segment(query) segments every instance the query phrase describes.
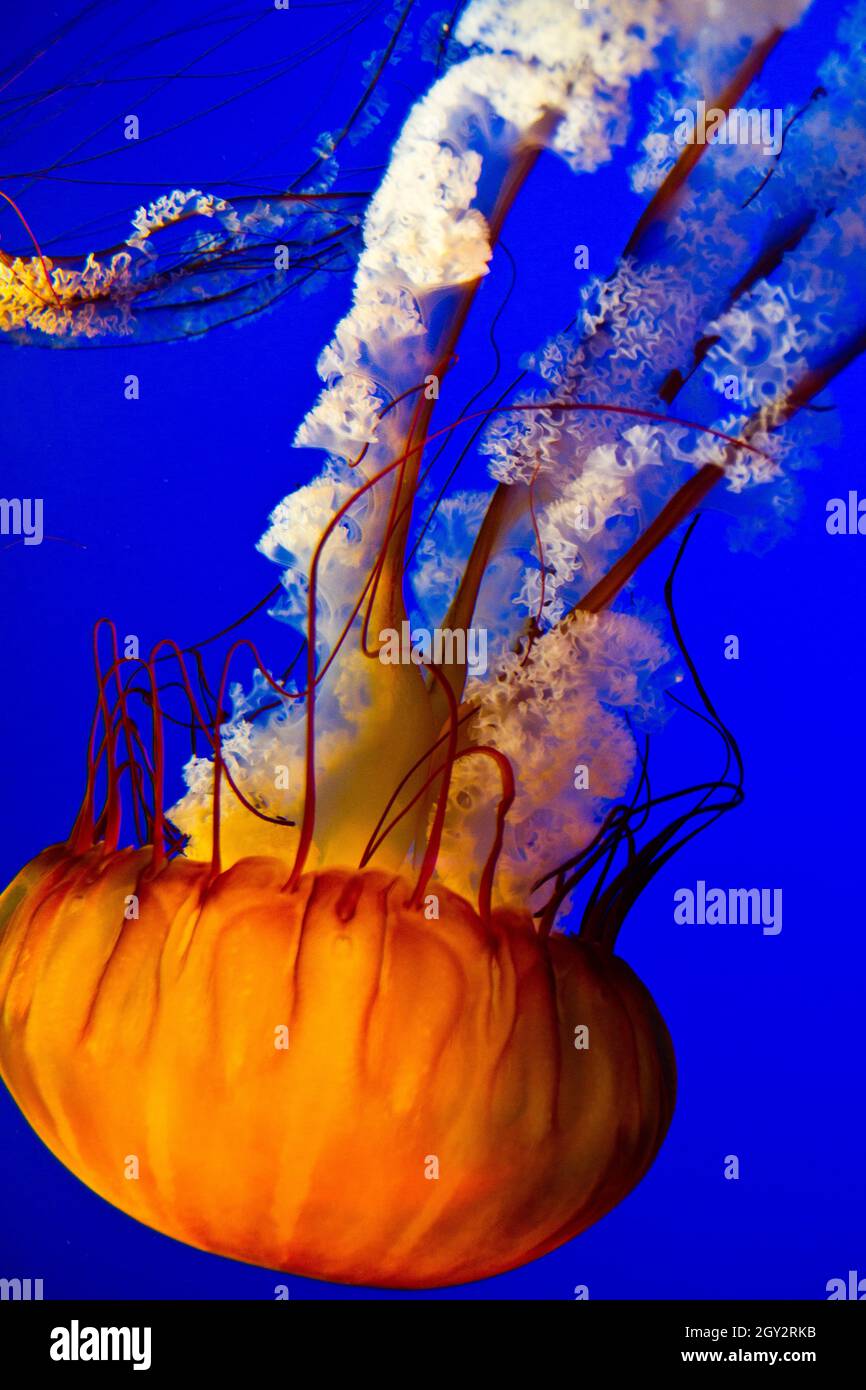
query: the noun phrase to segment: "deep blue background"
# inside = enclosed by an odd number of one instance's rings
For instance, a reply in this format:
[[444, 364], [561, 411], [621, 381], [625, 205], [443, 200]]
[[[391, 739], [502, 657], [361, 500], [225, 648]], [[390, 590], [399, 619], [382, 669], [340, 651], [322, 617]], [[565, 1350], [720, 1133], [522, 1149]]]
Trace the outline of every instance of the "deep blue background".
[[[575, 1242], [518, 1272], [457, 1291], [455, 1296], [568, 1299], [584, 1283], [593, 1298], [825, 1297], [826, 1280], [866, 1266], [864, 1233], [862, 801], [864, 766], [861, 588], [865, 539], [826, 536], [825, 501], [859, 486], [866, 364], [855, 364], [833, 390], [843, 440], [805, 480], [806, 504], [796, 537], [761, 559], [727, 551], [725, 519], [709, 511], [683, 564], [679, 613], [701, 671], [744, 751], [747, 803], [690, 845], [649, 889], [622, 933], [619, 949], [652, 990], [674, 1038], [680, 1069], [679, 1101], [671, 1132], [651, 1173], [621, 1206]], [[290, 450], [292, 431], [316, 393], [315, 359], [349, 298], [348, 278], [306, 301], [287, 301], [277, 313], [182, 345], [69, 352], [0, 345], [0, 493], [44, 498], [50, 543], [0, 551], [4, 808], [0, 876], [5, 883], [38, 849], [65, 836], [82, 790], [85, 736], [91, 711], [90, 638], [94, 618], [107, 611], [146, 645], [169, 633], [183, 644], [217, 630], [260, 598], [277, 574], [253, 549], [273, 504], [317, 465], [317, 456]], [[157, 132], [257, 78], [173, 81], [147, 100], [129, 75], [176, 73], [210, 42], [260, 14], [262, 21], [201, 64], [200, 71], [224, 74], [283, 59], [363, 6], [299, 6], [282, 15], [246, 2], [205, 16], [235, 15], [235, 22], [152, 46], [159, 33], [204, 14], [195, 4], [104, 5], [85, 30], [74, 30], [4, 94], [39, 91], [91, 60], [99, 71], [98, 34], [109, 48], [145, 43], [120, 74], [125, 81], [28, 104], [26, 130], [0, 119], [0, 187], [16, 193], [38, 235], [69, 250], [116, 240], [136, 204], [176, 185], [228, 192], [237, 178], [271, 189], [303, 167], [318, 131], [338, 128], [361, 91], [361, 61], [382, 42], [384, 8], [290, 75], [166, 135], [100, 160], [89, 157], [119, 145], [121, 116], [139, 111], [144, 134]], [[47, 1152], [4, 1093], [0, 1101], [0, 1275], [43, 1277], [46, 1296], [271, 1298], [280, 1276], [194, 1251], [136, 1224], [89, 1192]], [[626, 186], [622, 159], [591, 180], [545, 156], [504, 234], [518, 267], [518, 284], [498, 328], [504, 373], [513, 374], [520, 354], [561, 326], [580, 289], [570, 249], [589, 243], [596, 271], [610, 267], [640, 207]], [[685, 928], [673, 924], [673, 891], [703, 878], [711, 884], [784, 888], [784, 931], [774, 939], [751, 927]], [[768, 91], [781, 103], [807, 94], [838, 9], [820, 0], [802, 32], [788, 38], [767, 72]], [[656, 785], [718, 771], [719, 748], [694, 720], [678, 714], [656, 743]], [[401, 117], [433, 71], [408, 55], [385, 82], [392, 105], [381, 130], [344, 157], [369, 188]], [[481, 294], [446, 417], [492, 368], [486, 325], [508, 283], [501, 255]], [[27, 51], [72, 5], [16, 16], [3, 22], [4, 63]], [[107, 121], [62, 177], [9, 181], [9, 175], [42, 168]], [[411, 1297], [289, 1280], [292, 1298]], [[656, 601], [672, 555], [669, 547], [642, 575], [641, 590]], [[0, 208], [2, 246], [26, 249], [15, 214]], [[266, 645], [276, 667], [290, 637], [271, 623]], [[722, 660], [723, 637], [740, 635], [740, 662]], [[123, 376], [140, 375], [141, 400], [123, 400]], [[740, 1156], [740, 1181], [723, 1179], [725, 1155]]]

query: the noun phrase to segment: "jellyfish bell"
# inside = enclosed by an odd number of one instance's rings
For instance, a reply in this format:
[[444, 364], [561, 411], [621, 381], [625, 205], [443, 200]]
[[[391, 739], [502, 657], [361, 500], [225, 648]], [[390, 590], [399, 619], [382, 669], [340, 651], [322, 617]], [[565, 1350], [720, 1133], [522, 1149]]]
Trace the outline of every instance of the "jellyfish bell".
[[288, 889], [284, 862], [269, 857], [243, 858], [214, 878], [208, 865], [175, 858], [153, 874], [148, 850], [73, 853], [61, 846], [44, 852], [5, 890], [0, 907], [0, 1068], [23, 1114], [56, 1156], [94, 1191], [147, 1225], [197, 1247], [259, 1265], [347, 1283], [424, 1288], [484, 1278], [546, 1253], [603, 1216], [636, 1185], [657, 1154], [672, 1115], [675, 1083], [671, 1040], [650, 995], [627, 965], [602, 945], [557, 934], [542, 936], [529, 913], [496, 908], [488, 918], [443, 885], [416, 907], [409, 879], [376, 870], [329, 869], [306, 874]]

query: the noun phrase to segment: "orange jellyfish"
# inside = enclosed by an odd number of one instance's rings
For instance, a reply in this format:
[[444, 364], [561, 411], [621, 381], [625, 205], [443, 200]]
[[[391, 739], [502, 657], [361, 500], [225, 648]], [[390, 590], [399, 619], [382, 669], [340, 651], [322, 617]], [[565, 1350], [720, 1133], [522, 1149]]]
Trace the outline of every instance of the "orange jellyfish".
[[[0, 909], [0, 1063], [4, 1079], [26, 1117], [57, 1157], [95, 1191], [145, 1224], [211, 1252], [320, 1278], [385, 1286], [426, 1287], [485, 1277], [549, 1251], [609, 1211], [647, 1171], [667, 1130], [674, 1102], [674, 1059], [665, 1026], [646, 988], [606, 941], [552, 932], [525, 910], [490, 906], [493, 869], [513, 788], [508, 761], [491, 747], [457, 747], [458, 719], [452, 696], [444, 769], [462, 757], [488, 757], [502, 782], [495, 834], [476, 904], [432, 877], [445, 799], [440, 793], [420, 873], [353, 866], [338, 854], [309, 869], [304, 854], [314, 842], [315, 746], [301, 827], [279, 826], [297, 844], [293, 868], [274, 854], [245, 855], [221, 867], [219, 789], [235, 781], [220, 758], [220, 727], [213, 728], [213, 849], [209, 861], [176, 856], [177, 831], [162, 811], [163, 735], [156, 647], [144, 665], [152, 697], [152, 748], [146, 749], [129, 709], [130, 696], [115, 638], [111, 664], [100, 679], [84, 803], [69, 842], [42, 852], [6, 890]], [[144, 848], [120, 847], [121, 782], [148, 828]], [[411, 743], [415, 729], [394, 700], [387, 730], [396, 742]], [[378, 671], [413, 678], [416, 698], [433, 699], [417, 668], [379, 666]], [[176, 652], [191, 709], [208, 728], [180, 654]], [[424, 730], [415, 733], [419, 767], [431, 762]], [[357, 780], [343, 794], [374, 807]], [[424, 800], [439, 768], [406, 802]], [[238, 788], [243, 816], [262, 822]], [[100, 806], [94, 790], [101, 770], [106, 790]]]
[[[425, 1288], [484, 1278], [551, 1251], [609, 1212], [644, 1176], [664, 1140], [675, 1102], [675, 1062], [667, 1029], [647, 989], [614, 950], [616, 931], [653, 865], [642, 852], [593, 902], [576, 936], [557, 929], [557, 914], [577, 881], [609, 854], [649, 802], [613, 809], [584, 849], [535, 885], [535, 907], [496, 875], [508, 834], [514, 883], [526, 867], [518, 832], [508, 817], [529, 777], [483, 734], [485, 717], [550, 719], [527, 690], [548, 691], [564, 658], [557, 717], [586, 738], [595, 774], [612, 801], [628, 762], [623, 721], [596, 706], [598, 667], [617, 685], [637, 652], [652, 665], [663, 659], [635, 617], [597, 612], [594, 595], [549, 633], [528, 632], [492, 688], [492, 706], [468, 683], [464, 646], [437, 664], [416, 645], [407, 662], [384, 661], [382, 636], [406, 625], [402, 583], [386, 580], [405, 539], [397, 522], [407, 477], [392, 491], [383, 541], [333, 649], [317, 662], [318, 570], [343, 516], [422, 448], [420, 442], [350, 493], [318, 538], [308, 579], [306, 681], [293, 688], [270, 675], [255, 646], [242, 638], [225, 655], [212, 720], [177, 645], [161, 641], [146, 659], [123, 657], [112, 623], [110, 662], [102, 669], [98, 625], [94, 642], [98, 691], [83, 804], [68, 843], [47, 849], [22, 871], [0, 898], [0, 1070], [20, 1109], [57, 1157], [97, 1193], [151, 1227], [205, 1250], [310, 1277], [388, 1287]], [[253, 653], [267, 699], [251, 712], [246, 729], [269, 707], [303, 706], [304, 718], [279, 726], [279, 751], [299, 742], [302, 793], [298, 819], [279, 812], [280, 793], [264, 790], [273, 767], [264, 741], [253, 760], [246, 731], [225, 712], [231, 664], [241, 648]], [[193, 725], [207, 738], [209, 758], [192, 761], [194, 793], [167, 814], [162, 662], [176, 662]], [[317, 733], [318, 691], [338, 667], [357, 717], [351, 728]], [[120, 843], [125, 790], [142, 847]], [[149, 740], [131, 713], [133, 689], [150, 707]], [[495, 781], [465, 782], [458, 771], [481, 762]], [[486, 853], [476, 859], [472, 821], [481, 823]], [[464, 814], [462, 830], [448, 840], [448, 821]]]
[[[422, 1288], [489, 1276], [549, 1251], [610, 1210], [644, 1175], [665, 1136], [674, 1103], [674, 1061], [665, 1026], [645, 988], [605, 940], [553, 931], [558, 900], [540, 921], [519, 884], [496, 876], [504, 841], [524, 860], [507, 818], [522, 789], [509, 755], [481, 733], [465, 649], [485, 571], [516, 516], [527, 517], [527, 487], [495, 500], [445, 626], [450, 650], [386, 660], [387, 645], [408, 626], [404, 574], [411, 515], [433, 406], [504, 218], [544, 145], [554, 139], [594, 41], [560, 3], [556, 18], [570, 21], [566, 60], [538, 49], [551, 81], [539, 83], [534, 19], [518, 8], [528, 47], [517, 62], [507, 28], [480, 53], [451, 68], [410, 116], [366, 220], [354, 304], [319, 366], [327, 387], [298, 436], [340, 461], [296, 495], [297, 515], [275, 529], [274, 551], [290, 547], [287, 530], [318, 541], [308, 559], [306, 677], [298, 686], [272, 677], [254, 649], [260, 684], [278, 713], [260, 724], [226, 715], [231, 647], [211, 710], [174, 645], [160, 642], [146, 659], [121, 657], [115, 630], [105, 670], [96, 637], [97, 696], [83, 805], [68, 843], [45, 850], [6, 888], [0, 907], [0, 1072], [22, 1111], [53, 1152], [92, 1189], [145, 1224], [211, 1252], [323, 1279]], [[194, 189], [141, 209], [121, 256], [74, 267], [37, 255], [1, 266], [7, 329], [68, 339], [135, 330], [135, 295], [175, 289], [142, 244], [193, 215], [215, 225], [192, 262], [230, 254], [252, 234], [275, 237], [296, 212], [297, 198], [238, 212]], [[163, 663], [174, 660], [207, 757], [194, 761], [185, 804], [167, 814]], [[597, 751], [599, 795], [619, 795], [632, 750], [622, 721], [602, 712], [588, 684], [575, 717]], [[513, 702], [519, 723], [522, 682], [557, 666], [556, 641], [579, 661], [580, 622], [561, 634], [527, 635], [512, 653]], [[630, 74], [652, 63], [650, 45], [622, 24]], [[150, 705], [149, 739], [133, 716], [133, 683]], [[597, 143], [607, 138], [607, 112], [590, 117]], [[139, 847], [122, 840], [125, 802]], [[529, 868], [533, 879], [554, 866], [542, 856]], [[472, 809], [463, 835], [457, 823], [468, 801]]]

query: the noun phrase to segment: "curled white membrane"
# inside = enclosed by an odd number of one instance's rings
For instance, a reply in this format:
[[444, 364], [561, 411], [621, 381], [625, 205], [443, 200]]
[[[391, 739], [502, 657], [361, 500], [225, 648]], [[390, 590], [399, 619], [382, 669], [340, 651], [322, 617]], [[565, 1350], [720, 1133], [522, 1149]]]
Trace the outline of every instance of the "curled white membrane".
[[[484, 441], [496, 482], [533, 486], [545, 581], [528, 527], [492, 563], [474, 618], [494, 635], [495, 662], [468, 685], [472, 743], [492, 745], [510, 758], [517, 782], [496, 884], [500, 900], [528, 901], [535, 881], [590, 839], [611, 801], [622, 795], [634, 770], [635, 747], [624, 713], [651, 713], [658, 701], [656, 674], [670, 655], [650, 624], [633, 615], [581, 616], [564, 630], [553, 626], [709, 447], [681, 428], [604, 412], [605, 401], [642, 410], [654, 405], [667, 373], [689, 370], [687, 349], [711, 323], [719, 340], [708, 365], [712, 373], [739, 361], [762, 324], [773, 329], [765, 376], [779, 392], [797, 371], [821, 319], [793, 327], [783, 350], [779, 314], [791, 305], [790, 291], [759, 283], [738, 305], [726, 307], [717, 282], [749, 258], [749, 234], [727, 210], [725, 183], [754, 187], [757, 155], [738, 152], [721, 192], [705, 189], [697, 205], [688, 191], [666, 230], [667, 260], [625, 259], [611, 277], [590, 287], [577, 330], [554, 339], [533, 359], [545, 390], [525, 400], [580, 400], [599, 409], [570, 413], [533, 407], [495, 420]], [[280, 616], [300, 626], [306, 613], [309, 566], [323, 529], [359, 486], [401, 455], [421, 383], [440, 367], [442, 344], [432, 329], [486, 273], [492, 252], [488, 219], [511, 166], [527, 143], [543, 141], [580, 173], [597, 169], [626, 137], [628, 84], [655, 67], [662, 42], [677, 54], [685, 90], [701, 95], [700, 74], [707, 63], [726, 80], [743, 56], [743, 39], [758, 41], [799, 18], [805, 0], [597, 0], [585, 10], [566, 0], [473, 0], [460, 20], [456, 37], [468, 51], [413, 108], [395, 145], [386, 175], [367, 211], [351, 306], [318, 361], [324, 389], [299, 428], [295, 443], [324, 449], [330, 456], [321, 474], [277, 505], [259, 548], [284, 569]], [[224, 734], [225, 761], [260, 808], [301, 818], [303, 716], [297, 705], [252, 725], [242, 718], [266, 693], [260, 680], [248, 697], [235, 690], [236, 717]], [[382, 544], [391, 490], [387, 481], [353, 505], [320, 554], [317, 620], [321, 656], [331, 649], [350, 618]], [[475, 886], [492, 838], [498, 774], [481, 757], [457, 762], [437, 871], [442, 880], [469, 893]], [[482, 521], [485, 499], [476, 493], [451, 496], [419, 548], [414, 594], [423, 611], [443, 618], [460, 578], [458, 563]], [[340, 755], [365, 716], [362, 663], [354, 641], [322, 687], [317, 706], [325, 776], [339, 776]], [[196, 841], [207, 821], [212, 764], [194, 759], [187, 770], [189, 791], [173, 817]], [[669, 134], [660, 129], [648, 140], [640, 187], [656, 187], [670, 161]], [[542, 630], [526, 663], [509, 648], [526, 615], [540, 617]], [[268, 832], [248, 817], [234, 837], [234, 853], [255, 852]], [[275, 765], [289, 766], [289, 795], [273, 796]], [[669, 119], [675, 97], [658, 94], [655, 119]], [[702, 234], [711, 245], [702, 272], [693, 269]], [[740, 461], [731, 482], [754, 481], [755, 471]]]

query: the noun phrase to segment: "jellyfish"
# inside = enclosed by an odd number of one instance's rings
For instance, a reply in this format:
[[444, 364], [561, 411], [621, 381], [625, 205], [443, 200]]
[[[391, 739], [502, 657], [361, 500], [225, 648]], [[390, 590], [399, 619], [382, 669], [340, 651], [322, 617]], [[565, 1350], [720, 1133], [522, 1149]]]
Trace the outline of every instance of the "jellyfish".
[[[672, 1120], [677, 1076], [671, 1038], [650, 993], [615, 949], [619, 930], [647, 883], [685, 839], [740, 803], [743, 760], [693, 663], [676, 618], [673, 593], [703, 499], [725, 493], [735, 522], [754, 539], [791, 527], [795, 474], [822, 426], [810, 404], [865, 346], [857, 296], [866, 248], [865, 6], [845, 18], [817, 86], [788, 117], [784, 149], [770, 166], [762, 149], [674, 144], [673, 108], [706, 97], [730, 114], [805, 6], [796, 0], [700, 5], [658, 0], [577, 8], [563, 0], [471, 0], [457, 23], [458, 54], [410, 113], [361, 225], [352, 302], [317, 364], [323, 385], [294, 442], [326, 452], [321, 472], [276, 505], [259, 548], [282, 571], [270, 612], [300, 639], [288, 665], [269, 664], [249, 637], [234, 635], [212, 685], [200, 652], [163, 639], [145, 656], [123, 652], [114, 623], [96, 624], [96, 699], [81, 806], [69, 838], [28, 863], [0, 898], [0, 1073], [24, 1115], [53, 1153], [94, 1191], [138, 1220], [192, 1246], [254, 1264], [342, 1283], [425, 1289], [489, 1277], [554, 1250], [611, 1211], [648, 1173]], [[651, 196], [614, 270], [589, 282], [578, 316], [528, 357], [506, 403], [438, 423], [461, 335], [508, 215], [545, 150], [590, 177], [622, 142], [634, 80], [658, 83], [634, 188]], [[138, 282], [175, 324], [177, 274], [126, 257], [189, 214], [223, 229], [194, 254], [234, 255], [254, 229], [278, 237], [283, 219], [309, 215], [292, 198], [249, 216], [196, 189], [149, 206], [120, 262], [90, 262], [88, 287], [40, 253], [5, 265], [6, 330], [75, 341], [136, 330]], [[721, 776], [652, 797], [639, 728], [655, 719], [678, 659], [726, 753]], [[426, 460], [464, 431], [488, 458], [493, 490], [432, 495]], [[681, 540], [665, 593], [673, 645], [650, 612], [618, 604], [647, 555], [679, 529]], [[184, 793], [169, 805], [169, 749], [177, 725], [192, 736]], [[708, 393], [733, 375], [742, 389], [722, 418]], [[847, 154], [829, 171], [820, 146], [831, 125]], [[214, 305], [182, 308], [207, 328]]]

